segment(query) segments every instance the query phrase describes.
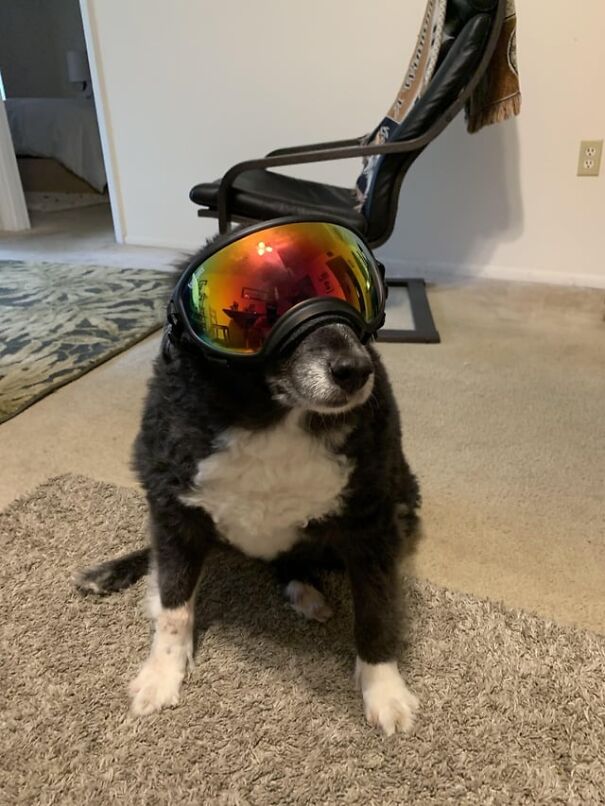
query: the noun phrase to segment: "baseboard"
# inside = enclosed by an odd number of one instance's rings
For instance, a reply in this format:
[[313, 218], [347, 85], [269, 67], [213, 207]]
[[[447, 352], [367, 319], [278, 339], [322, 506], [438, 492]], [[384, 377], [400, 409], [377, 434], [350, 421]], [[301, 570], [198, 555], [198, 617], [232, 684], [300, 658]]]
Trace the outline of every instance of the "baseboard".
[[429, 281], [449, 281], [461, 279], [486, 279], [547, 284], [605, 289], [605, 274], [575, 274], [527, 268], [487, 265], [464, 265], [431, 263], [424, 264], [381, 256], [386, 267], [387, 277], [421, 277]]

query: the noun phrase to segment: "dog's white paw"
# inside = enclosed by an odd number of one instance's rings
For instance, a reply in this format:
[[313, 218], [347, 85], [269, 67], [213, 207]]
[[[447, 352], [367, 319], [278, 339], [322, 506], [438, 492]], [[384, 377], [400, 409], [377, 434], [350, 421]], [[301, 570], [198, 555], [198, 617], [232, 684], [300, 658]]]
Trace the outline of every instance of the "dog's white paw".
[[286, 587], [285, 592], [289, 602], [294, 610], [309, 620], [315, 620], [321, 622], [325, 622], [333, 615], [333, 611], [327, 603], [322, 593], [310, 584], [301, 582], [297, 580], [292, 580]]
[[178, 704], [180, 688], [185, 673], [179, 669], [177, 665], [170, 663], [162, 663], [155, 659], [149, 659], [142, 667], [128, 688], [131, 696], [131, 712], [137, 716], [147, 715], [159, 710], [164, 707], [172, 707]]
[[418, 701], [414, 694], [408, 689], [400, 675], [395, 662], [374, 664], [366, 663], [358, 658], [356, 665], [356, 678], [361, 688], [367, 721], [373, 726], [378, 727], [388, 736], [398, 731], [408, 732], [413, 726], [415, 713], [418, 707]]

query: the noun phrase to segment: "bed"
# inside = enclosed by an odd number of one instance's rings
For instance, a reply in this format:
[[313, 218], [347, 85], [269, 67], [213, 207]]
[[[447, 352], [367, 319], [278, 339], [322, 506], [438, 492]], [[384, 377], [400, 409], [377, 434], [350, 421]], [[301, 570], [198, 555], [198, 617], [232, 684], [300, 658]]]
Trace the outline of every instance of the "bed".
[[42, 157], [56, 160], [99, 192], [103, 192], [107, 184], [94, 101], [86, 98], [8, 98], [5, 103], [8, 120], [17, 157]]

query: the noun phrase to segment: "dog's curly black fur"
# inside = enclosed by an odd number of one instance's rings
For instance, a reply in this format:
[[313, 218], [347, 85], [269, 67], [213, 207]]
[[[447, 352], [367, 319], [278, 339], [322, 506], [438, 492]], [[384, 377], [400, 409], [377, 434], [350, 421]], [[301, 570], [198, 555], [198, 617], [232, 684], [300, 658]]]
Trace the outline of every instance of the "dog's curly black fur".
[[[350, 576], [355, 614], [355, 640], [358, 657], [368, 664], [391, 662], [397, 657], [400, 625], [397, 567], [402, 532], [398, 513], [405, 512], [410, 526], [419, 503], [419, 487], [402, 453], [399, 414], [385, 370], [375, 349], [361, 346], [356, 336], [343, 325], [326, 326], [305, 337], [294, 353], [279, 359], [263, 370], [235, 368], [208, 359], [197, 348], [180, 343], [171, 344], [156, 360], [134, 453], [134, 466], [145, 491], [151, 517], [151, 552], [162, 608], [180, 608], [193, 594], [206, 553], [221, 539], [210, 513], [182, 502], [191, 489], [200, 463], [216, 452], [222, 436], [236, 429], [259, 432], [277, 427], [298, 407], [301, 427], [313, 439], [323, 440], [336, 454], [347, 459], [352, 470], [343, 493], [339, 512], [301, 527], [297, 544], [271, 560], [283, 585], [293, 580], [319, 585], [320, 570], [342, 565]], [[294, 374], [307, 361], [332, 360], [332, 356], [353, 351], [369, 360], [373, 374], [373, 392], [359, 405], [337, 409], [333, 415], [322, 406], [297, 406], [302, 387]], [[80, 588], [101, 593], [125, 588], [146, 571], [149, 557], [147, 549], [82, 572], [78, 580]], [[292, 384], [299, 384], [294, 395]]]

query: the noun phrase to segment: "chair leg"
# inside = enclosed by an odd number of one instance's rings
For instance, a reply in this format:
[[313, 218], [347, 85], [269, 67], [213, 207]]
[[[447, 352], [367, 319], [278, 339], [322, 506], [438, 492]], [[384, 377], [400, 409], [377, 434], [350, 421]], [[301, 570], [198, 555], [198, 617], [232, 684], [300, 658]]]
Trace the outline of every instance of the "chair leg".
[[[440, 343], [440, 336], [434, 322], [426, 291], [425, 280], [418, 278], [386, 278], [387, 285], [391, 291], [390, 297], [387, 301], [387, 315], [386, 326], [378, 332], [378, 341], [385, 342], [410, 343]], [[410, 329], [397, 324], [397, 295], [391, 292], [397, 288], [405, 288], [414, 327]], [[390, 306], [394, 315], [393, 319], [389, 319], [389, 310]]]

